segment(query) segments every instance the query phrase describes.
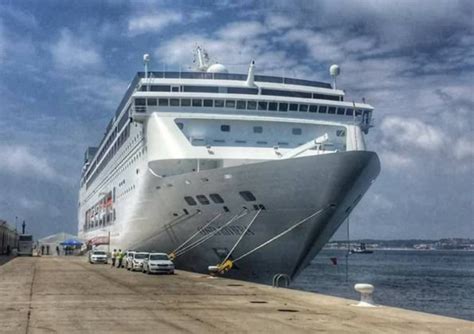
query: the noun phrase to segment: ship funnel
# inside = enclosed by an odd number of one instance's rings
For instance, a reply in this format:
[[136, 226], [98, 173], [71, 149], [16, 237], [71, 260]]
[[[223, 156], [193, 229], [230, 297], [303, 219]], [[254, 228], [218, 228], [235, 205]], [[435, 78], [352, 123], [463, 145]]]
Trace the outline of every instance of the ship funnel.
[[255, 87], [254, 79], [255, 63], [255, 62], [256, 61], [252, 60], [249, 67], [248, 74], [246, 82], [246, 86], [253, 87]]

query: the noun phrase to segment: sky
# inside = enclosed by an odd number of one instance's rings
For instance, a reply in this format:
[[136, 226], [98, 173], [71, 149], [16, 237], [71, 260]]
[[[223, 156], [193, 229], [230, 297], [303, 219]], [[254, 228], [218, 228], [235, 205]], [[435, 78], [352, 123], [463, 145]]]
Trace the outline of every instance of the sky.
[[351, 238], [374, 238], [378, 239], [468, 237], [474, 238], [474, 134], [473, 130], [474, 94], [474, 2], [447, 0], [402, 1], [398, 0], [244, 1], [92, 1], [88, 0], [52, 1], [1, 0], [0, 5], [0, 216], [14, 225], [26, 219], [28, 231], [39, 237], [62, 231], [76, 233], [79, 181], [85, 148], [98, 144], [129, 83], [137, 71], [143, 70], [142, 55], [148, 52], [152, 58], [149, 68], [156, 70], [188, 70], [192, 64], [194, 46], [200, 45], [207, 49], [212, 59], [226, 65], [231, 72], [246, 73], [249, 62], [255, 59], [257, 74], [281, 75], [330, 82], [328, 67], [336, 62], [342, 69], [337, 85], [346, 91], [346, 101], [366, 101], [375, 107], [375, 125], [366, 138], [368, 148], [378, 153], [382, 166], [381, 174], [350, 217]]

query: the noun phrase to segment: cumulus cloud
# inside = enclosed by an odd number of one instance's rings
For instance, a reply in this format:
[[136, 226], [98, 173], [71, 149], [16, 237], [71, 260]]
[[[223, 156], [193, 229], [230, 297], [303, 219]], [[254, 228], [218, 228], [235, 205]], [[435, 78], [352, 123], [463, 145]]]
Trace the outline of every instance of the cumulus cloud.
[[97, 67], [102, 64], [102, 58], [96, 45], [90, 39], [83, 36], [73, 34], [69, 29], [66, 28], [61, 30], [60, 35], [56, 42], [52, 45], [50, 49], [55, 65], [62, 70], [66, 70], [83, 69], [93, 67]]
[[400, 146], [405, 148], [410, 147], [415, 147], [429, 151], [433, 151], [441, 149], [444, 143], [450, 138], [440, 129], [413, 118], [404, 118], [395, 116], [391, 116], [384, 119], [381, 125], [381, 130], [384, 134], [385, 140], [389, 142], [390, 145]]
[[164, 13], [149, 14], [140, 16], [136, 16], [131, 18], [128, 23], [128, 30], [131, 35], [136, 35], [146, 33], [156, 33], [160, 31], [168, 26], [182, 22], [184, 18], [182, 14], [174, 12], [162, 12]]
[[50, 164], [46, 158], [34, 154], [30, 148], [19, 145], [11, 145], [7, 146], [2, 144], [0, 147], [0, 171], [5, 172], [10, 174], [21, 175], [25, 177], [39, 177], [49, 180], [53, 180], [59, 175]]

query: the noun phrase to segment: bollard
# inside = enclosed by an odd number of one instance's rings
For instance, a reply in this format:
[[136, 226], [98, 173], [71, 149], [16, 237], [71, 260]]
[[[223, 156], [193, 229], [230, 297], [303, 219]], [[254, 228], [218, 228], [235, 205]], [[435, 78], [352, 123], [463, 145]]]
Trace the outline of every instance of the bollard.
[[365, 307], [376, 307], [373, 300], [372, 295], [372, 294], [374, 290], [374, 286], [370, 284], [363, 283], [359, 283], [354, 285], [354, 289], [360, 293], [361, 294], [361, 298], [360, 302], [356, 305], [354, 306]]

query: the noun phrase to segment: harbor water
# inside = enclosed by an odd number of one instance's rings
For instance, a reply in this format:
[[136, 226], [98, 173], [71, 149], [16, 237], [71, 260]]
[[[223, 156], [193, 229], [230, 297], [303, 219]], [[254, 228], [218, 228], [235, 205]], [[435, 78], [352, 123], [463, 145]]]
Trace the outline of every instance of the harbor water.
[[[359, 299], [359, 294], [353, 290], [354, 283], [369, 283], [375, 285], [374, 298], [376, 303], [380, 304], [464, 319], [474, 321], [474, 252], [464, 251], [423, 251], [401, 250], [375, 250], [373, 254], [353, 254], [348, 256], [348, 271], [346, 275], [346, 250], [323, 250], [293, 283], [292, 288], [353, 299]], [[337, 258], [337, 264], [333, 264], [332, 259]]]

